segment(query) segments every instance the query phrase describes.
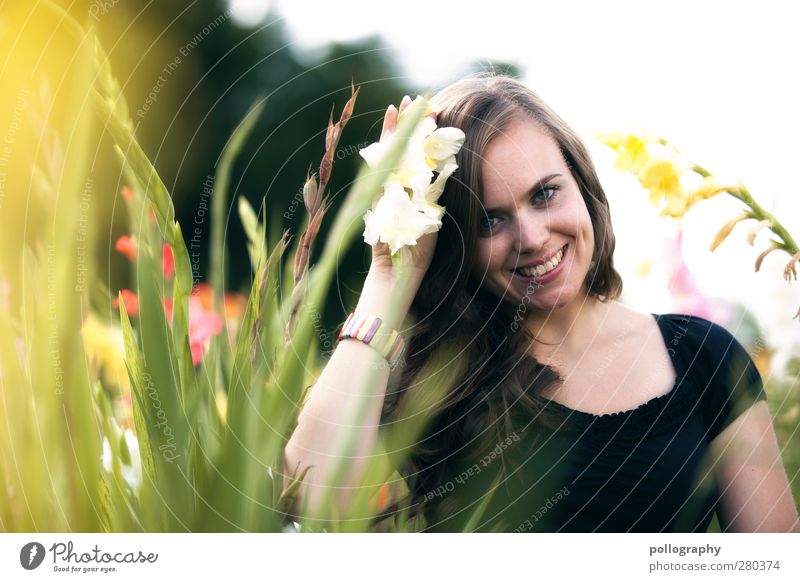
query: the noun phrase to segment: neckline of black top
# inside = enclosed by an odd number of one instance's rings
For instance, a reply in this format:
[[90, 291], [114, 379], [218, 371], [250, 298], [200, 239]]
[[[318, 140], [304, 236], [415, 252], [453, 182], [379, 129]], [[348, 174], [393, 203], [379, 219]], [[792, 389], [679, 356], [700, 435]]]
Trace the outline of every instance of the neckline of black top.
[[555, 401], [539, 397], [547, 411], [553, 413], [559, 418], [564, 418], [560, 429], [575, 430], [608, 436], [633, 432], [632, 436], [638, 437], [644, 431], [652, 430], [658, 432], [663, 428], [671, 425], [673, 420], [685, 418], [691, 399], [684, 394], [688, 382], [683, 381], [685, 376], [684, 369], [678, 358], [676, 350], [669, 349], [672, 331], [667, 328], [668, 315], [651, 314], [656, 320], [665, 345], [668, 349], [676, 374], [676, 378], [671, 390], [664, 394], [653, 398], [631, 409], [621, 411], [599, 414], [573, 409]]

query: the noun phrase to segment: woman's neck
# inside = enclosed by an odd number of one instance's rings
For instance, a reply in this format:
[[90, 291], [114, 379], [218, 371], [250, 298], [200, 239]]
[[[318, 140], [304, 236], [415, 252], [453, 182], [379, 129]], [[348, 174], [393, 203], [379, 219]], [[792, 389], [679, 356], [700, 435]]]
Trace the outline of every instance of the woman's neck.
[[536, 340], [532, 347], [534, 357], [539, 359], [557, 354], [562, 357], [584, 352], [587, 345], [599, 340], [602, 332], [611, 322], [609, 318], [614, 302], [602, 302], [593, 296], [582, 294], [564, 307], [546, 312], [531, 312], [525, 322], [526, 327]]

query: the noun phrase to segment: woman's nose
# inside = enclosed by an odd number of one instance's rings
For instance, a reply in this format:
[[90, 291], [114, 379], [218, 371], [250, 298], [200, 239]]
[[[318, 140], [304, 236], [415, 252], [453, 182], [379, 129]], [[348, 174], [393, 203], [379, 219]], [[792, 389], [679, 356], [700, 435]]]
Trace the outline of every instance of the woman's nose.
[[534, 217], [529, 214], [523, 213], [519, 216], [518, 227], [518, 234], [517, 239], [518, 251], [521, 255], [526, 252], [531, 253], [537, 253], [545, 248], [550, 238], [550, 222], [549, 217], [543, 216], [540, 213]]

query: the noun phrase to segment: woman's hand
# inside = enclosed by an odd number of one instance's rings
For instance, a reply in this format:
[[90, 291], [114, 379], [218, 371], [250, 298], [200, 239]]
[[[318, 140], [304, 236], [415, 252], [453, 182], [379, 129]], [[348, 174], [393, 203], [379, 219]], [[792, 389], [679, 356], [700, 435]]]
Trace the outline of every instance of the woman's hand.
[[[422, 236], [414, 246], [404, 246], [399, 250], [400, 258], [393, 265], [389, 247], [386, 243], [378, 243], [372, 246], [372, 259], [370, 270], [371, 276], [392, 281], [403, 280], [410, 284], [409, 291], [415, 295], [418, 288], [431, 263], [436, 243], [438, 233], [434, 232]], [[382, 139], [388, 132], [393, 132], [396, 128], [399, 115], [412, 103], [411, 97], [405, 96], [402, 101], [398, 110], [394, 105], [390, 105], [385, 113], [381, 135]], [[435, 119], [435, 112], [430, 115]]]

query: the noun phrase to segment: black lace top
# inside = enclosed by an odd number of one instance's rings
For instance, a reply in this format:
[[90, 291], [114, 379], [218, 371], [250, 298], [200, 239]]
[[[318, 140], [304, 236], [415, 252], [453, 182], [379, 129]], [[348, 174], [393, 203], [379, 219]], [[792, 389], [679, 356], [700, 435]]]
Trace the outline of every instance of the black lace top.
[[[596, 532], [706, 532], [720, 494], [707, 458], [708, 444], [745, 409], [765, 396], [759, 372], [740, 343], [725, 328], [701, 318], [685, 315], [654, 315], [678, 376], [672, 390], [631, 410], [601, 416], [574, 410], [553, 401], [545, 400], [545, 409], [562, 422], [557, 430], [536, 429], [510, 435], [476, 463], [455, 467], [452, 479], [430, 497], [439, 497], [441, 510], [428, 526], [431, 531]], [[482, 516], [475, 520], [474, 513], [482, 507]]]

